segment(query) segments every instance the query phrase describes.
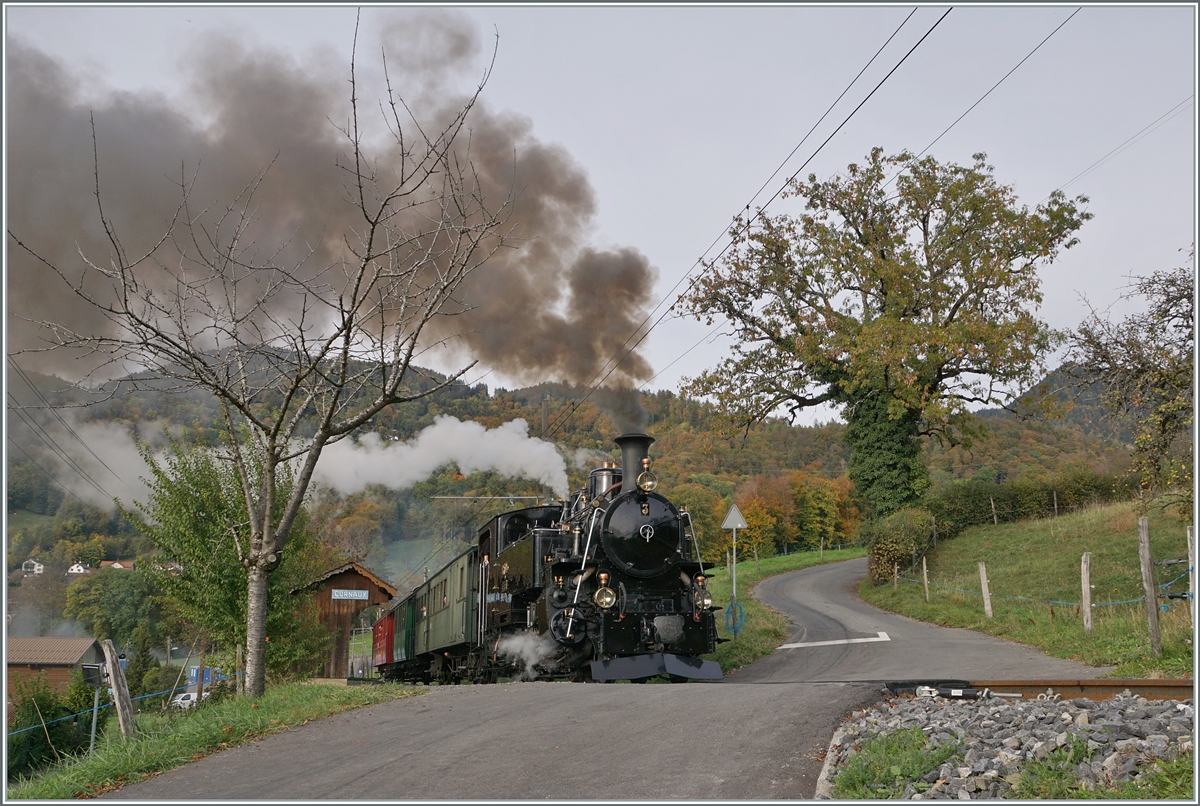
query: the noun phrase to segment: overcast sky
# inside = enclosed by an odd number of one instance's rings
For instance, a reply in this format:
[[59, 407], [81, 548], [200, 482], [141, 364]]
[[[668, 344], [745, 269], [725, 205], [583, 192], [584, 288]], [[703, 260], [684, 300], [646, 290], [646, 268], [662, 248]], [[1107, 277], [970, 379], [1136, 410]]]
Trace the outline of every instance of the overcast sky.
[[[364, 7], [366, 33], [436, 14], [448, 28], [474, 32], [478, 47], [467, 70], [446, 78], [465, 88], [484, 68], [494, 33], [500, 34], [496, 67], [483, 96], [489, 110], [527, 117], [537, 142], [560, 146], [588, 176], [597, 206], [582, 245], [639, 251], [658, 272], [653, 301], [662, 300], [715, 241], [719, 250], [729, 220], [749, 203], [761, 204], [799, 167], [949, 7], [921, 5], [887, 48], [773, 180], [773, 173], [912, 9], [913, 5], [722, 7], [490, 7]], [[1055, 328], [1073, 327], [1085, 316], [1084, 294], [1099, 308], [1115, 302], [1129, 275], [1180, 266], [1195, 234], [1196, 17], [1193, 5], [1086, 6], [928, 152], [940, 160], [969, 163], [972, 153], [985, 151], [1001, 182], [1013, 185], [1022, 202], [1033, 206], [1174, 108], [1176, 114], [1064, 190], [1089, 196], [1094, 219], [1080, 230], [1080, 244], [1043, 273], [1044, 317]], [[288, 53], [316, 70], [347, 63], [355, 21], [355, 7], [100, 7], [6, 6], [6, 46], [23, 41], [63, 64], [75, 77], [75, 95], [103, 107], [115, 91], [161, 93], [167, 103], [203, 123], [207, 109], [189, 90], [185, 76], [213, 33], [240, 39], [252, 51]], [[960, 6], [951, 13], [803, 171], [827, 177], [881, 145], [888, 152], [926, 147], [1077, 9], [1078, 5], [1004, 7]], [[644, 354], [658, 375], [648, 388], [671, 388], [721, 358], [721, 340], [692, 349], [710, 329], [693, 321], [666, 321], [651, 333]], [[515, 380], [495, 371], [484, 382], [512, 386]]]

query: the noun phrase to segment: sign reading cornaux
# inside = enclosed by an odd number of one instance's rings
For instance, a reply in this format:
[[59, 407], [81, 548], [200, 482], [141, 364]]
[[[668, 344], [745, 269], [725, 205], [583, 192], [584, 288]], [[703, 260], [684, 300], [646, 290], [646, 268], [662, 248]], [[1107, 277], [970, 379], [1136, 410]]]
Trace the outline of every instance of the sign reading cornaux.
[[367, 590], [345, 589], [331, 589], [331, 598], [334, 600], [369, 600], [369, 593]]

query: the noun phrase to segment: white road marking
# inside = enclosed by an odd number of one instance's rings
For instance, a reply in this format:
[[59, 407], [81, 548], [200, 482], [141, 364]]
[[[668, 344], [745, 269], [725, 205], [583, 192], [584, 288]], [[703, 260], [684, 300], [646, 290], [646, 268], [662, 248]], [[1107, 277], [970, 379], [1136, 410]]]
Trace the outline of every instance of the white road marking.
[[886, 632], [879, 631], [877, 637], [811, 642], [792, 643], [780, 645], [777, 649], [788, 649], [812, 647], [837, 645], [886, 641], [891, 641]]

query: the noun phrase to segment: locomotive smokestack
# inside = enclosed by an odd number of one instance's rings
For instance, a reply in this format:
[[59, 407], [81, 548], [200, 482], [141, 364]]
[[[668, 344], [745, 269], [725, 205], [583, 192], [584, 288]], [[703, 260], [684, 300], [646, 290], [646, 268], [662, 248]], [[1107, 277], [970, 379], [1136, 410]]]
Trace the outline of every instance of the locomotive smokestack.
[[648, 455], [649, 446], [656, 440], [645, 433], [626, 433], [613, 440], [622, 449], [622, 492], [636, 490], [635, 482], [638, 476], [642, 471], [641, 460]]

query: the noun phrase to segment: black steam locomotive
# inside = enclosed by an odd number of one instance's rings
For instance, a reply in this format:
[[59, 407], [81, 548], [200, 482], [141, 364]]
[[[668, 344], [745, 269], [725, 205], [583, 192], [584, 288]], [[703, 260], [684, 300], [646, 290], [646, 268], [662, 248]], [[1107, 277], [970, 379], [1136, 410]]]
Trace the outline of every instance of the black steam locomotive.
[[373, 663], [384, 679], [427, 682], [494, 682], [502, 677], [586, 681], [643, 680], [664, 674], [674, 681], [721, 679], [719, 664], [697, 657], [713, 651], [718, 640], [714, 608], [689, 515], [658, 493], [647, 450], [654, 439], [644, 434], [626, 434], [615, 439], [622, 452], [622, 467], [609, 463], [592, 471], [585, 487], [557, 506], [538, 506], [507, 512], [485, 523], [472, 546], [390, 608], [374, 626]]

